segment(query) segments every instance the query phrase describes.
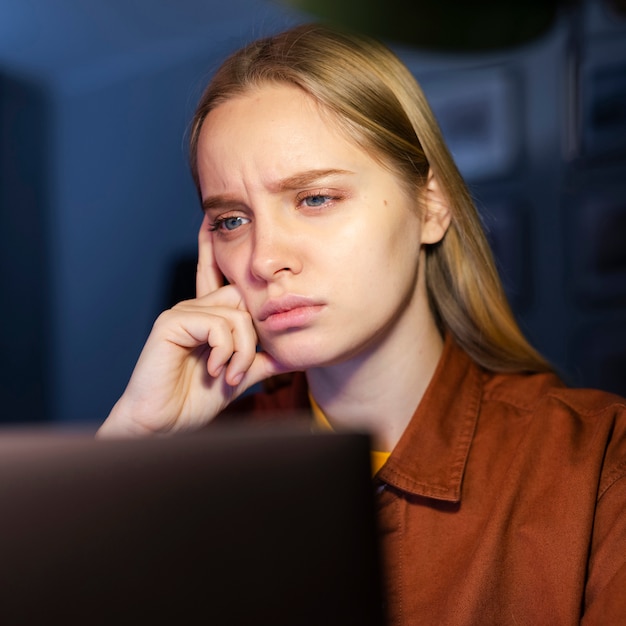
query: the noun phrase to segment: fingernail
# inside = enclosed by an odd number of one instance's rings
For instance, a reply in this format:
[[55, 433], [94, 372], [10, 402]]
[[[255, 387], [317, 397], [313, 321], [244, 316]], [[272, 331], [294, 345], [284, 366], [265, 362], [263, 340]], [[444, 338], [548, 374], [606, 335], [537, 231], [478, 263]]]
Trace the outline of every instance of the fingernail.
[[239, 373], [232, 378], [231, 386], [236, 386], [242, 381], [244, 374], [245, 373]]

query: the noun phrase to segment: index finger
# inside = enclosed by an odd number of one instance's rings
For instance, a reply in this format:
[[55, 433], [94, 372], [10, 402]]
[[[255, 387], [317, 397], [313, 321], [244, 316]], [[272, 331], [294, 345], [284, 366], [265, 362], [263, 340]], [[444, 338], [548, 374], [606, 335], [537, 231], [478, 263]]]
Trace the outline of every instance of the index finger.
[[212, 242], [212, 234], [209, 225], [209, 220], [207, 215], [205, 215], [198, 233], [198, 260], [196, 276], [196, 297], [200, 297], [213, 292], [223, 285], [223, 276], [217, 265], [214, 254]]

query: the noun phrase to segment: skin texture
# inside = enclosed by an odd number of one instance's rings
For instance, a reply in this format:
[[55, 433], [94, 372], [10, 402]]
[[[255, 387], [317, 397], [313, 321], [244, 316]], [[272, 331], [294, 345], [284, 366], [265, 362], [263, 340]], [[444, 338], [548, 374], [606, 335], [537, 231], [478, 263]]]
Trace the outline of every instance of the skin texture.
[[[108, 421], [121, 425], [133, 420], [135, 432], [189, 429], [205, 423], [247, 387], [274, 373], [305, 370], [313, 396], [335, 425], [374, 429], [383, 448], [392, 447], [415, 409], [438, 361], [443, 344], [427, 304], [423, 273], [423, 246], [440, 240], [450, 219], [432, 176], [420, 205], [390, 170], [344, 135], [314, 100], [293, 85], [263, 85], [220, 105], [205, 118], [198, 143], [198, 172], [205, 216], [199, 235], [198, 299], [181, 304], [158, 319], [127, 389]], [[156, 379], [161, 379], [160, 399], [175, 418], [159, 425], [158, 418], [139, 417]], [[160, 413], [151, 398], [151, 411]]]

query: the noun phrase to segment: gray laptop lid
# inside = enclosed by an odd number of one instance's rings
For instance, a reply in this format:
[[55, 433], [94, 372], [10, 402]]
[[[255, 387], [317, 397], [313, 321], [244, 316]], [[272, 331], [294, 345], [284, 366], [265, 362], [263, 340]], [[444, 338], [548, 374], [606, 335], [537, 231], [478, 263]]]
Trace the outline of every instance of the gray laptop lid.
[[369, 438], [360, 434], [316, 435], [304, 427], [281, 424], [276, 427], [217, 427], [192, 435], [136, 440], [96, 440], [90, 435], [0, 432], [0, 624], [117, 624], [316, 625], [378, 625], [382, 624], [379, 570], [369, 459]]

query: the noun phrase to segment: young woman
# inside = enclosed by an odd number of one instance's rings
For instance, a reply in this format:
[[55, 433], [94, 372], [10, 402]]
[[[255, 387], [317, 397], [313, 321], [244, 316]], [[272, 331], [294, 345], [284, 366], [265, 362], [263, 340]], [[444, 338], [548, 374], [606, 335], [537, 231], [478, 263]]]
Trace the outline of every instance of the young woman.
[[[142, 435], [201, 428], [222, 412], [309, 408], [316, 420], [332, 428], [368, 430], [373, 435], [377, 492], [390, 624], [530, 624], [617, 623], [626, 620], [626, 411], [624, 400], [601, 392], [566, 389], [522, 335], [510, 312], [475, 210], [422, 93], [411, 74], [388, 49], [374, 41], [316, 25], [306, 25], [254, 43], [234, 54], [218, 71], [200, 101], [191, 133], [191, 161], [205, 216], [200, 231], [196, 299], [179, 304], [158, 318], [124, 393], [99, 431], [100, 436]], [[278, 379], [265, 391], [230, 404], [254, 384]]]

